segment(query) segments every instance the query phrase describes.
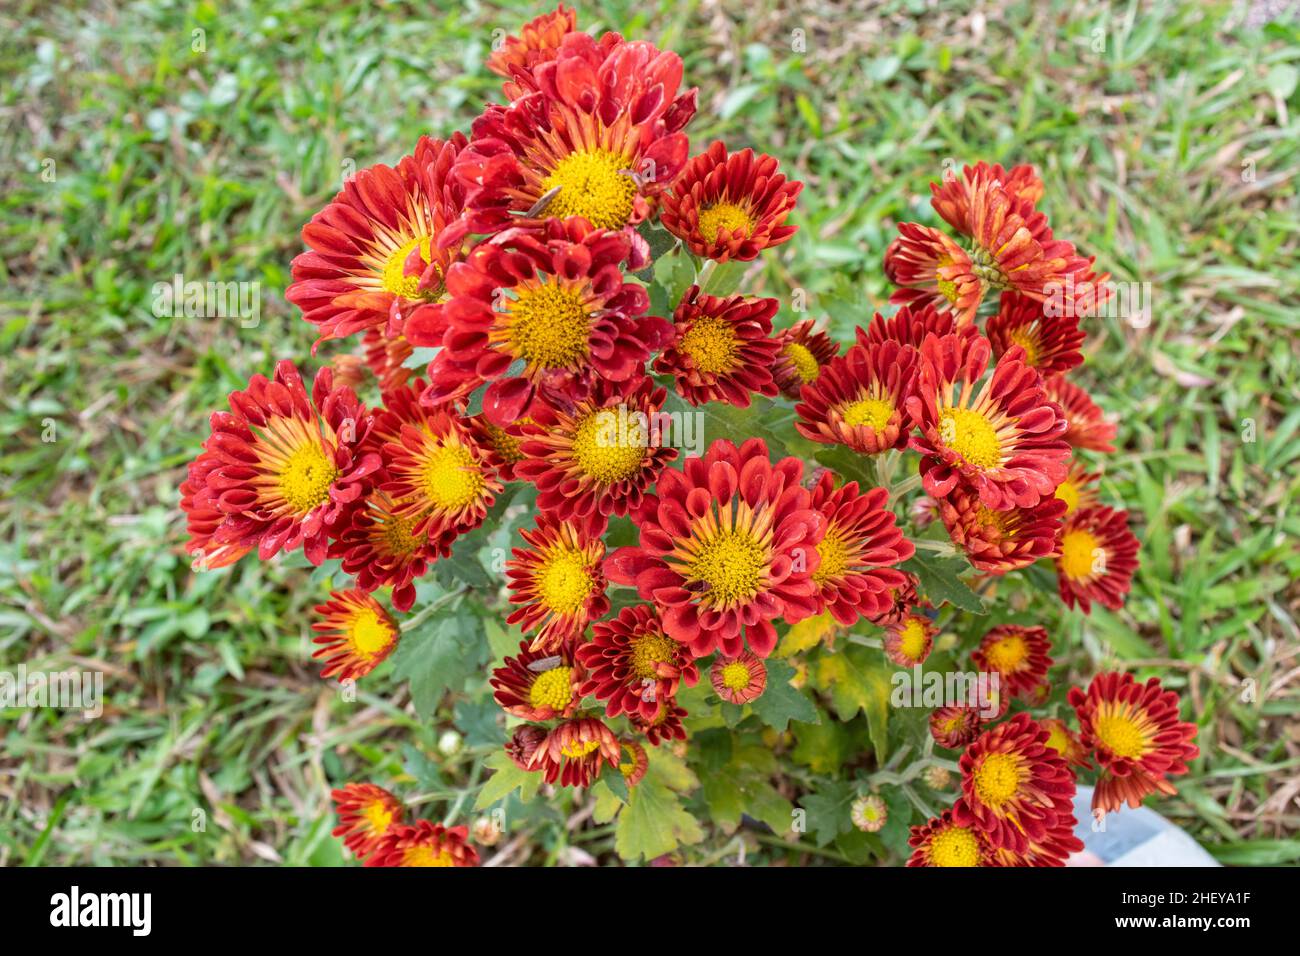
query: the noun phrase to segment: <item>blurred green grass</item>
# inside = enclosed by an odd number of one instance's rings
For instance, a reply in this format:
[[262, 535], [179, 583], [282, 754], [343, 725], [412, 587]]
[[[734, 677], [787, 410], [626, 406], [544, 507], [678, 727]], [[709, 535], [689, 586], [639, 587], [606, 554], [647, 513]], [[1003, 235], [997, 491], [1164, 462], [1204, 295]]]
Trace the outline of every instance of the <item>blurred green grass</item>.
[[[0, 712], [0, 863], [341, 862], [324, 796], [330, 782], [406, 772], [437, 800], [468, 758], [438, 756], [439, 726], [420, 725], [403, 710], [403, 690], [380, 677], [350, 705], [320, 683], [308, 661], [308, 612], [325, 587], [294, 561], [194, 576], [182, 554], [176, 486], [227, 392], [286, 356], [305, 365], [314, 333], [281, 298], [302, 223], [331, 196], [349, 168], [394, 161], [422, 134], [465, 128], [499, 84], [481, 65], [494, 37], [542, 11], [538, 5], [270, 2], [91, 4], [90, 9], [23, 0], [0, 11], [0, 145], [5, 162], [0, 214], [0, 436], [0, 665], [50, 669], [94, 662], [107, 669], [107, 719], [87, 722], [49, 710]], [[1153, 323], [1142, 329], [1114, 317], [1092, 327], [1082, 379], [1120, 424], [1120, 452], [1106, 461], [1105, 496], [1136, 511], [1144, 565], [1124, 611], [1071, 617], [1057, 644], [1076, 675], [1108, 656], [1153, 668], [1192, 702], [1203, 754], [1175, 798], [1159, 804], [1228, 863], [1293, 862], [1300, 858], [1300, 644], [1296, 498], [1300, 480], [1298, 199], [1300, 30], [1295, 24], [1246, 25], [1241, 5], [1017, 3], [887, 2], [659, 2], [578, 4], [582, 27], [615, 29], [680, 51], [702, 103], [691, 137], [698, 150], [714, 137], [772, 152], [803, 181], [796, 239], [769, 258], [750, 288], [783, 297], [800, 287], [843, 339], [889, 296], [879, 263], [896, 219], [931, 221], [926, 184], [964, 161], [1034, 162], [1044, 175], [1051, 223], [1122, 280], [1152, 283]], [[262, 319], [255, 329], [232, 319], [155, 318], [150, 288], [179, 272], [192, 279], [262, 283]]]

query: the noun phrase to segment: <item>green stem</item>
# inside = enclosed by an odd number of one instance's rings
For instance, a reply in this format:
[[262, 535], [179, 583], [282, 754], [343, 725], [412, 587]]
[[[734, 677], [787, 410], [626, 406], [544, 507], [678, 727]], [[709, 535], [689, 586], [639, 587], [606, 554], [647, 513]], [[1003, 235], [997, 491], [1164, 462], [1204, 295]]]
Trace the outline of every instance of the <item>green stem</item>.
[[413, 616], [402, 623], [402, 631], [407, 632], [413, 631], [435, 613], [456, 599], [460, 598], [469, 590], [468, 586], [462, 586], [461, 588], [440, 597], [419, 611]]

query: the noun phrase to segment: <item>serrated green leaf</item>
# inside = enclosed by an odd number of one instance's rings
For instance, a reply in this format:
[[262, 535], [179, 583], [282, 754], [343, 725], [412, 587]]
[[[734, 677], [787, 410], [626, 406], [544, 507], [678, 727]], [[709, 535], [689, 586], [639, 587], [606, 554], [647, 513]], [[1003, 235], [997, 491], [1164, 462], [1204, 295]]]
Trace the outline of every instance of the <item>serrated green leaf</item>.
[[678, 795], [666, 786], [648, 777], [632, 790], [628, 803], [618, 816], [615, 838], [615, 850], [621, 859], [630, 860], [641, 858], [648, 861], [671, 852], [680, 845], [696, 843], [703, 839], [703, 831], [693, 816], [682, 807]]
[[751, 707], [763, 722], [779, 731], [785, 731], [791, 720], [814, 724], [820, 721], [816, 708], [808, 697], [789, 683], [795, 675], [794, 668], [785, 662], [777, 659], [770, 659], [766, 662], [767, 672], [767, 685], [763, 694], [751, 703]]
[[915, 575], [919, 582], [918, 590], [937, 606], [942, 603], [948, 603], [967, 611], [978, 614], [984, 614], [988, 611], [981, 598], [977, 595], [961, 580], [960, 575], [970, 570], [970, 564], [962, 557], [942, 557], [919, 549], [912, 558], [900, 565], [900, 569]]
[[859, 645], [849, 645], [834, 653], [825, 653], [817, 659], [815, 670], [818, 685], [829, 692], [833, 706], [841, 720], [849, 721], [861, 710], [867, 717], [869, 733], [877, 760], [882, 761], [886, 758], [888, 747], [887, 728], [891, 690], [891, 671], [879, 651]]
[[491, 754], [484, 760], [484, 766], [495, 771], [484, 784], [474, 804], [474, 810], [482, 810], [500, 801], [518, 789], [521, 801], [528, 803], [534, 798], [542, 781], [542, 773], [525, 771], [518, 767], [502, 749]]
[[818, 782], [816, 791], [802, 795], [799, 799], [799, 804], [807, 813], [806, 825], [817, 846], [826, 846], [840, 834], [852, 828], [850, 809], [857, 790], [847, 781], [832, 781]]
[[486, 643], [481, 638], [481, 630], [477, 618], [465, 612], [448, 610], [443, 617], [435, 617], [414, 633], [404, 633], [393, 656], [394, 676], [399, 680], [409, 680], [413, 703], [419, 716], [428, 717], [434, 713], [444, 691], [449, 688], [460, 689], [469, 675], [476, 673], [485, 660]]

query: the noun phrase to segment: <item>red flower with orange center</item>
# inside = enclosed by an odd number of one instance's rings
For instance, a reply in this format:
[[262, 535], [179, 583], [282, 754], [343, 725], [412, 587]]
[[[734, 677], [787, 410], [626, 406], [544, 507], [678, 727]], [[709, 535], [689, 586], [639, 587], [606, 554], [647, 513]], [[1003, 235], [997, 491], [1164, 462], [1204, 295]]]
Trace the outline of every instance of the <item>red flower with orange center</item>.
[[400, 800], [390, 792], [371, 783], [351, 783], [342, 788], [331, 790], [331, 798], [335, 805], [339, 824], [331, 833], [336, 838], [342, 837], [346, 848], [359, 860], [364, 860], [374, 852], [386, 834], [394, 827], [403, 824], [404, 809]]
[[783, 225], [804, 185], [780, 175], [776, 158], [747, 149], [729, 155], [722, 141], [714, 141], [704, 153], [691, 159], [663, 197], [662, 223], [669, 232], [681, 239], [696, 256], [721, 262], [754, 260], [763, 249], [785, 243], [796, 231], [796, 227]]
[[369, 674], [394, 651], [400, 638], [400, 630], [395, 620], [376, 600], [363, 590], [331, 591], [330, 600], [313, 609], [323, 619], [312, 624], [312, 630], [320, 633], [312, 642], [323, 646], [311, 656], [326, 659], [321, 677], [328, 678], [337, 674], [340, 680], [354, 679]]
[[260, 559], [302, 546], [309, 561], [318, 566], [326, 555], [327, 536], [349, 505], [364, 494], [381, 464], [380, 456], [360, 448], [371, 426], [371, 417], [349, 388], [333, 388], [332, 370], [323, 367], [316, 375], [310, 399], [292, 362], [278, 362], [273, 381], [255, 374], [246, 390], [229, 394], [231, 413], [215, 412], [211, 418], [212, 431], [182, 490], [182, 505], [190, 520], [191, 538], [186, 548], [203, 568], [227, 565], [256, 545]]
[[1061, 528], [1056, 559], [1059, 592], [1062, 600], [1069, 608], [1077, 606], [1089, 614], [1094, 600], [1113, 611], [1122, 607], [1138, 565], [1137, 555], [1139, 542], [1129, 529], [1127, 512], [1106, 507], [1092, 507], [1069, 513]]
[[1078, 327], [1078, 318], [1064, 315], [1050, 315], [1050, 308], [1044, 303], [1010, 291], [1002, 296], [998, 313], [988, 319], [985, 329], [995, 356], [999, 358], [1015, 345], [1024, 350], [1024, 362], [1045, 378], [1053, 374], [1064, 373], [1084, 362], [1080, 348], [1084, 340], [1084, 332]]
[[571, 644], [562, 644], [552, 653], [531, 650], [528, 641], [520, 643], [520, 654], [504, 659], [503, 666], [495, 669], [489, 681], [494, 690], [494, 700], [509, 714], [532, 722], [572, 717], [581, 700], [580, 688], [585, 675], [582, 665], [575, 663]]
[[987, 730], [968, 747], [958, 762], [962, 772], [962, 788], [966, 812], [955, 812], [954, 821], [965, 824], [969, 822], [985, 833], [990, 845], [1023, 853], [1028, 849], [1030, 841], [1043, 842], [1061, 818], [1072, 818], [1072, 802], [1076, 787], [1073, 774], [1058, 753], [1045, 745], [1049, 733], [1024, 713], [1019, 713]]
[[911, 827], [909, 844], [914, 850], [906, 865], [910, 867], [985, 867], [992, 865], [991, 850], [983, 833], [969, 823], [959, 823], [954, 819], [963, 806], [960, 799], [957, 804], [925, 824]]
[[657, 492], [634, 517], [640, 533], [640, 545], [619, 548], [607, 562], [607, 576], [617, 583], [636, 586], [642, 599], [652, 601], [661, 609], [665, 633], [688, 646], [696, 658], [720, 648], [729, 658], [740, 655], [746, 637], [753, 652], [765, 657], [775, 647], [777, 636], [772, 621], [780, 617], [792, 623], [816, 613], [816, 547], [825, 531], [825, 520], [811, 505], [811, 494], [800, 485], [803, 467], [798, 458], [785, 458], [773, 466], [764, 441], [752, 438], [738, 449], [728, 440], [715, 441], [704, 456], [686, 459], [683, 471], [666, 470], [659, 479]]
[[969, 254], [951, 238], [939, 230], [914, 223], [898, 223], [899, 236], [887, 248], [884, 259], [884, 270], [888, 279], [899, 288], [891, 296], [890, 301], [915, 308], [928, 307], [953, 313], [958, 326], [972, 323], [985, 292], [985, 283], [976, 273], [976, 267]]
[[345, 337], [363, 329], [382, 328], [399, 332], [403, 313], [422, 301], [436, 300], [443, 292], [443, 281], [451, 264], [460, 256], [460, 243], [440, 245], [444, 232], [460, 218], [464, 188], [449, 172], [467, 140], [459, 132], [446, 142], [421, 136], [413, 154], [402, 159], [395, 168], [381, 164], [362, 170], [346, 181], [342, 191], [302, 229], [303, 242], [312, 250], [293, 259], [292, 282], [284, 297], [301, 308], [306, 319], [318, 326], [321, 340]]
[[505, 563], [511, 603], [519, 606], [507, 618], [507, 624], [519, 624], [524, 633], [537, 631], [531, 643], [534, 650], [553, 650], [562, 643], [575, 639], [584, 632], [589, 621], [603, 617], [609, 611], [609, 602], [605, 595], [606, 583], [602, 567], [606, 551], [603, 541], [578, 526], [544, 512], [538, 515], [536, 528], [520, 532], [528, 547], [512, 549], [513, 559]]
[[906, 446], [912, 424], [906, 406], [915, 385], [918, 350], [892, 341], [866, 346], [856, 345], [824, 366], [816, 381], [801, 390], [801, 403], [795, 407], [800, 420], [795, 423], [798, 431], [806, 437], [824, 444], [841, 443], [862, 454], [874, 454]]
[[376, 489], [349, 511], [346, 522], [341, 522], [338, 538], [329, 545], [328, 556], [341, 559], [344, 572], [355, 576], [358, 587], [369, 593], [382, 586], [392, 586], [392, 604], [397, 611], [407, 612], [414, 603], [415, 594], [414, 581], [425, 574], [429, 563], [439, 557], [438, 550], [429, 546], [427, 536], [412, 533], [418, 517], [401, 513], [398, 505], [383, 489]]
[[644, 734], [651, 745], [656, 746], [667, 740], [686, 740], [686, 733], [683, 722], [689, 713], [671, 698], [662, 701], [654, 717], [647, 720], [638, 713], [629, 715], [629, 722], [633, 728]]
[[983, 725], [983, 721], [977, 708], [964, 705], [950, 705], [937, 708], [931, 713], [929, 720], [930, 731], [937, 744], [942, 747], [954, 750], [961, 749], [975, 739]]
[[973, 567], [990, 574], [999, 575], [1032, 565], [1037, 559], [1054, 556], [1066, 504], [1056, 498], [1044, 498], [1031, 507], [994, 510], [985, 506], [974, 491], [959, 483], [945, 497], [938, 500], [937, 509], [954, 544], [963, 550]]
[[510, 35], [488, 57], [486, 65], [492, 72], [507, 79], [504, 88], [505, 95], [511, 100], [535, 89], [532, 72], [538, 64], [554, 60], [565, 37], [577, 30], [576, 11], [561, 4], [554, 11], [538, 16], [523, 26], [518, 36]]
[[1031, 700], [1044, 682], [1052, 661], [1050, 656], [1051, 642], [1044, 628], [1004, 624], [993, 628], [984, 636], [979, 647], [972, 654], [972, 660], [981, 671], [999, 673], [1001, 680], [1001, 688], [1005, 693]]
[[825, 535], [816, 546], [818, 561], [812, 576], [816, 588], [817, 614], [829, 609], [836, 622], [849, 627], [861, 617], [873, 619], [887, 612], [892, 604], [891, 589], [901, 589], [907, 585], [907, 576], [893, 567], [912, 557], [914, 550], [895, 523], [895, 515], [887, 508], [888, 492], [879, 488], [860, 494], [857, 482], [850, 482], [836, 490], [832, 473], [824, 472], [812, 492], [811, 507], [822, 514], [826, 521]]
[[928, 337], [921, 347], [922, 359], [916, 394], [907, 400], [907, 409], [922, 433], [912, 439], [911, 447], [923, 454], [920, 470], [926, 492], [936, 498], [946, 497], [961, 481], [972, 487], [986, 507], [995, 510], [1035, 506], [1042, 497], [1050, 497], [1066, 473], [1069, 447], [1061, 438], [1066, 426], [1059, 407], [1048, 399], [1037, 372], [1024, 364], [1017, 349], [999, 359], [990, 376], [980, 384], [989, 365], [990, 347], [987, 338], [951, 335]]
[[538, 507], [561, 518], [583, 524], [593, 535], [604, 534], [610, 515], [622, 515], [637, 510], [667, 464], [677, 458], [678, 450], [665, 446], [663, 404], [667, 393], [647, 377], [626, 394], [616, 385], [600, 382], [587, 399], [565, 406], [537, 403], [534, 422], [521, 427], [520, 453], [525, 457], [514, 466], [514, 476], [538, 486]]
[[886, 655], [892, 662], [902, 667], [912, 667], [923, 663], [932, 651], [934, 637], [939, 631], [932, 618], [918, 609], [908, 614], [899, 622], [890, 626], [887, 630], [883, 642], [883, 648]]
[[1106, 420], [1101, 410], [1091, 399], [1086, 391], [1063, 376], [1057, 375], [1046, 379], [1045, 386], [1048, 398], [1062, 407], [1067, 426], [1063, 436], [1072, 448], [1111, 454], [1116, 449], [1111, 443], [1117, 432], [1116, 424]]
[[779, 332], [776, 337], [780, 349], [772, 369], [773, 377], [782, 394], [791, 399], [798, 399], [803, 386], [815, 382], [819, 376], [822, 368], [838, 354], [839, 347], [824, 330], [817, 329], [813, 320], [805, 320], [792, 327]]
[[1142, 685], [1129, 674], [1103, 673], [1094, 677], [1086, 692], [1077, 687], [1070, 690], [1067, 698], [1079, 718], [1081, 744], [1095, 755], [1101, 770], [1092, 804], [1094, 812], [1106, 813], [1120, 809], [1124, 803], [1135, 809], [1150, 792], [1171, 795], [1176, 792], [1166, 777], [1188, 773], [1186, 762], [1198, 756], [1199, 748], [1192, 742], [1196, 734], [1196, 724], [1179, 721], [1179, 702], [1177, 693], [1163, 689], [1155, 676]]
[[447, 276], [448, 301], [417, 308], [406, 323], [405, 334], [414, 345], [442, 347], [428, 368], [432, 384], [424, 399], [436, 404], [461, 399], [485, 382], [490, 383], [483, 397], [483, 412], [494, 425], [504, 427], [526, 415], [540, 385], [587, 392], [598, 378], [624, 383], [642, 374], [645, 361], [670, 333], [664, 319], [645, 315], [649, 300], [643, 285], [624, 281], [622, 268], [632, 248], [628, 233], [592, 229], [582, 219], [553, 220], [535, 229], [515, 228], [477, 246], [465, 261], [452, 268]]
[[595, 623], [592, 629], [592, 639], [577, 649], [577, 658], [587, 670], [589, 675], [580, 692], [606, 702], [606, 716], [615, 717], [621, 713], [638, 714], [647, 721], [655, 718], [661, 702], [673, 698], [682, 679], [691, 687], [698, 681], [698, 673], [684, 646], [666, 635], [653, 608], [643, 605], [623, 608], [615, 618]]
[[478, 852], [467, 843], [468, 829], [463, 826], [448, 828], [422, 819], [412, 824], [403, 824], [392, 827], [382, 838], [365, 865], [372, 867], [473, 867], [479, 864]]
[[1057, 751], [1068, 765], [1085, 769], [1091, 768], [1087, 749], [1078, 738], [1076, 734], [1061, 720], [1056, 718], [1043, 718], [1039, 722], [1049, 733], [1046, 745]]
[[530, 757], [528, 770], [543, 770], [546, 783], [558, 782], [563, 786], [589, 786], [600, 773], [602, 762], [618, 768], [622, 746], [612, 732], [600, 720], [593, 718], [580, 718], [566, 721], [550, 731]]
[[1066, 477], [1056, 489], [1055, 497], [1063, 502], [1066, 507], [1064, 514], [1068, 515], [1076, 511], [1100, 505], [1100, 497], [1096, 486], [1100, 478], [1100, 472], [1088, 472], [1082, 462], [1075, 457], [1070, 462]]
[[747, 649], [737, 657], [728, 659], [719, 656], [711, 666], [710, 679], [715, 692], [723, 701], [736, 705], [749, 703], [762, 695], [767, 685], [767, 671], [763, 661]]
[[674, 375], [677, 393], [695, 406], [716, 400], [748, 408], [752, 392], [774, 397], [779, 392], [771, 371], [780, 352], [780, 343], [768, 337], [771, 330], [771, 320], [779, 308], [778, 300], [749, 298], [741, 295], [719, 298], [701, 293], [698, 286], [692, 285], [686, 292], [674, 313], [673, 338], [654, 364], [655, 372]]

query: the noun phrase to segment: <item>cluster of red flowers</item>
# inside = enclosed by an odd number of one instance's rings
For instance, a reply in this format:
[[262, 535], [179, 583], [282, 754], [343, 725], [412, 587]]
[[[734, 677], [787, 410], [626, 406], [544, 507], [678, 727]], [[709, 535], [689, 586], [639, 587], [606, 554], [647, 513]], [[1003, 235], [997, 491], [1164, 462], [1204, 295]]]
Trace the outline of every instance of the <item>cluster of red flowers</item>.
[[[682, 90], [682, 59], [649, 43], [584, 33], [563, 5], [506, 40], [490, 57], [507, 102], [488, 106], [467, 135], [421, 139], [410, 156], [358, 172], [305, 228], [288, 295], [324, 341], [359, 336], [364, 354], [343, 356], [316, 375], [310, 396], [291, 362], [232, 394], [181, 489], [196, 566], [224, 567], [255, 548], [262, 559], [301, 546], [313, 565], [334, 557], [355, 583], [317, 608], [324, 676], [364, 677], [396, 648], [402, 629], [373, 593], [387, 587], [396, 613], [413, 607], [416, 581], [477, 526], [512, 481], [536, 488], [537, 518], [506, 565], [509, 619], [527, 638], [490, 676], [496, 702], [519, 722], [505, 750], [518, 766], [564, 786], [588, 786], [608, 765], [636, 786], [647, 767], [645, 746], [686, 738], [678, 687], [695, 685], [706, 658], [717, 698], [742, 705], [763, 695], [778, 625], [825, 613], [846, 628], [863, 619], [884, 629], [888, 657], [906, 667], [926, 659], [937, 629], [913, 577], [897, 568], [915, 551], [896, 524], [887, 493], [770, 453], [763, 440], [718, 441], [683, 462], [653, 426], [672, 386], [685, 403], [749, 406], [755, 396], [795, 398], [800, 434], [868, 456], [913, 449], [930, 507], [977, 570], [995, 576], [1051, 557], [1067, 605], [1120, 607], [1137, 562], [1126, 513], [1102, 506], [1077, 450], [1107, 451], [1114, 429], [1067, 373], [1082, 362], [1080, 319], [1095, 307], [1103, 281], [1034, 207], [1044, 187], [1031, 168], [979, 165], [934, 189], [934, 208], [958, 235], [904, 223], [884, 263], [902, 307], [889, 319], [877, 314], [845, 352], [809, 320], [774, 333], [777, 300], [688, 288], [667, 317], [654, 315], [638, 274], [652, 262], [646, 230], [662, 228], [680, 243], [675, 255], [717, 263], [751, 260], [796, 232], [786, 221], [803, 184], [785, 178], [773, 157], [714, 143], [692, 158], [685, 128], [696, 111], [696, 90]], [[1057, 863], [1069, 845], [1063, 780], [1073, 780], [1042, 727], [1022, 717], [985, 730], [977, 714], [952, 707], [935, 714], [935, 737], [947, 746], [966, 746], [967, 795], [918, 839], [918, 859]], [[1107, 793], [1132, 801], [1184, 768], [1168, 739], [1169, 703], [1156, 691], [1135, 696], [1113, 681], [1078, 701], [1082, 738], [1108, 776]], [[401, 822], [400, 803], [368, 783], [335, 792], [349, 848], [373, 865], [473, 864], [462, 830]], [[1044, 687], [1050, 642], [1041, 628], [996, 628], [976, 659], [1005, 676], [1010, 695], [1031, 697]], [[637, 543], [605, 552], [611, 518], [630, 519]], [[609, 583], [634, 589], [639, 602], [610, 613]], [[352, 391], [374, 375], [381, 405], [367, 409]], [[422, 379], [408, 365], [416, 347], [436, 350]], [[998, 292], [999, 310], [977, 329], [980, 304]], [[1046, 308], [1056, 286], [1069, 288], [1060, 309]]]

